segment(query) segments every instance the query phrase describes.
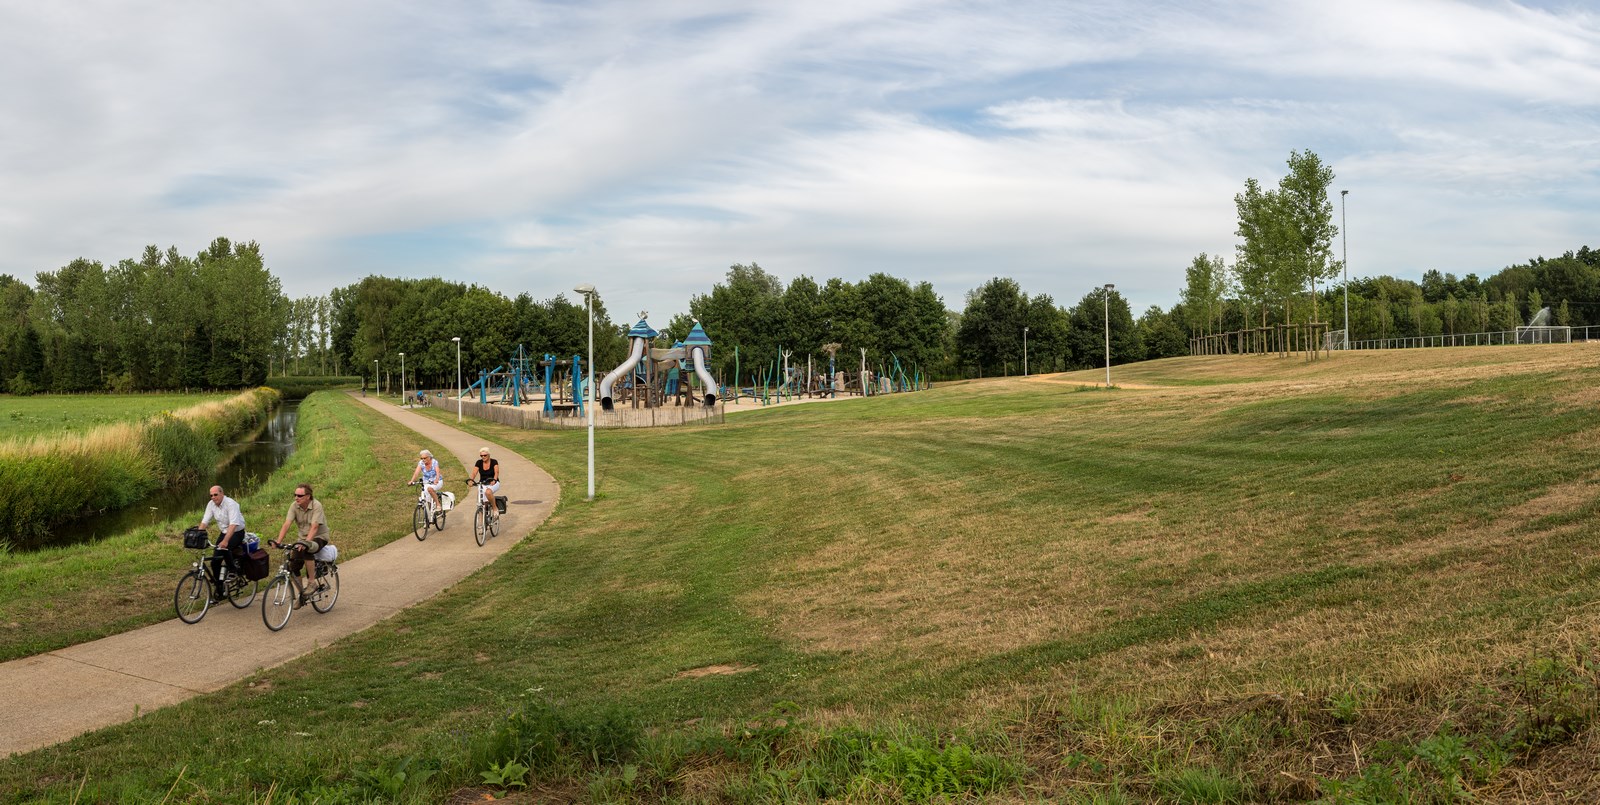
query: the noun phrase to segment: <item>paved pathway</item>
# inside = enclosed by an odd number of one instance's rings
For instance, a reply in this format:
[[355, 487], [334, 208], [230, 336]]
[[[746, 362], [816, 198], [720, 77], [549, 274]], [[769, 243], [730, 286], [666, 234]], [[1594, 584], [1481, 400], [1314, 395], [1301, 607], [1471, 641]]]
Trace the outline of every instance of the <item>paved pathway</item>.
[[[341, 592], [335, 608], [325, 615], [308, 608], [296, 610], [284, 630], [272, 634], [261, 621], [260, 596], [248, 609], [237, 610], [225, 603], [211, 608], [199, 624], [186, 625], [176, 619], [95, 641], [0, 664], [0, 689], [10, 692], [0, 699], [0, 757], [33, 750], [222, 688], [263, 669], [275, 667], [370, 626], [444, 590], [505, 552], [544, 522], [560, 497], [555, 480], [527, 459], [490, 442], [503, 474], [502, 494], [512, 500], [498, 536], [479, 548], [473, 536], [469, 514], [475, 505], [475, 489], [469, 499], [456, 478], [448, 485], [461, 501], [443, 532], [432, 532], [424, 543], [407, 535], [383, 547], [340, 564]], [[371, 398], [362, 401], [442, 446], [469, 466], [484, 443], [478, 437]], [[173, 564], [173, 584], [181, 573], [180, 564]], [[235, 639], [240, 633], [253, 636], [246, 643]]]

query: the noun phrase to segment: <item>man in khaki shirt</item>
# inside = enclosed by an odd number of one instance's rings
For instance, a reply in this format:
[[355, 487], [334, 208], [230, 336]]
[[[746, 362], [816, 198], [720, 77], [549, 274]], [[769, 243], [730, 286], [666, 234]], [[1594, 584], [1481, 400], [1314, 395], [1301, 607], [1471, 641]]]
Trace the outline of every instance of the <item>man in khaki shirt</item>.
[[[295, 490], [295, 500], [291, 503], [277, 539], [272, 542], [273, 546], [282, 547], [282, 541], [291, 526], [296, 527], [299, 537], [292, 548], [289, 563], [291, 578], [299, 594], [298, 607], [307, 604], [307, 592], [300, 582], [299, 573], [308, 561], [329, 542], [328, 526], [322, 504], [314, 498], [312, 487], [308, 484], [299, 484]], [[314, 571], [307, 569], [307, 583], [315, 582]]]

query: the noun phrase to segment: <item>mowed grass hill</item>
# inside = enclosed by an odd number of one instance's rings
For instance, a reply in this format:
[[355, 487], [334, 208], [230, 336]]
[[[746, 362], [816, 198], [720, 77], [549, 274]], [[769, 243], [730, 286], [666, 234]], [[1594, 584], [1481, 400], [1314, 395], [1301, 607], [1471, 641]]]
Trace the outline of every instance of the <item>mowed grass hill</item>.
[[[600, 432], [598, 501], [584, 503], [585, 434], [463, 425], [545, 466], [564, 486], [561, 508], [529, 541], [451, 591], [370, 631], [224, 691], [0, 765], [5, 800], [108, 801], [364, 802], [508, 796], [525, 801], [879, 801], [963, 798], [1097, 802], [1600, 800], [1600, 736], [1595, 727], [1600, 626], [1600, 344], [1350, 353], [1321, 360], [1231, 355], [1113, 367], [1114, 390], [1094, 389], [1102, 371], [952, 384], [928, 392], [731, 415], [724, 426]], [[439, 540], [471, 540], [464, 518]]]

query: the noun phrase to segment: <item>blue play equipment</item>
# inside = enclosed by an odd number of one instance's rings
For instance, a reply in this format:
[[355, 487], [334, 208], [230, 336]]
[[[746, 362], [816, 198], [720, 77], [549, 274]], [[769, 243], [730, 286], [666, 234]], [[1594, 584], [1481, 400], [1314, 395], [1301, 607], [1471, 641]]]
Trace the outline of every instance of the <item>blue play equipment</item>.
[[[575, 410], [580, 417], [584, 414], [584, 391], [587, 381], [583, 369], [583, 357], [575, 353], [571, 360], [559, 360], [552, 354], [546, 353], [539, 364], [544, 370], [543, 374], [544, 412], [546, 416], [551, 416], [559, 408], [564, 411]], [[552, 384], [552, 380], [558, 367], [569, 369], [571, 388], [570, 402], [566, 397], [566, 383], [562, 382]], [[563, 399], [557, 404], [553, 391], [559, 393]]]
[[530, 395], [530, 391], [537, 385], [534, 374], [535, 361], [527, 357], [523, 345], [518, 344], [516, 356], [488, 371], [480, 370], [478, 380], [469, 386], [468, 391], [476, 391], [480, 403], [487, 404], [493, 403], [508, 404], [518, 408]]

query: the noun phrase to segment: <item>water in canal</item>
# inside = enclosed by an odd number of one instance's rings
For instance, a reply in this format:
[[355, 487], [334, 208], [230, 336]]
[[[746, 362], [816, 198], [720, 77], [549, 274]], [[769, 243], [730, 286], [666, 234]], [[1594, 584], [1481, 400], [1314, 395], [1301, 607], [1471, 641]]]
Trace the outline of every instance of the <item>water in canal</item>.
[[[54, 533], [37, 544], [21, 544], [14, 547], [25, 550], [43, 545], [62, 545], [92, 541], [182, 516], [197, 524], [205, 509], [210, 485], [221, 485], [229, 496], [238, 499], [252, 493], [280, 467], [294, 451], [299, 400], [284, 402], [259, 431], [223, 448], [221, 465], [213, 476], [200, 479], [189, 485], [159, 490], [127, 507], [90, 516], [57, 526]], [[243, 511], [249, 530], [262, 533], [264, 523], [279, 524], [286, 503], [266, 511]]]

